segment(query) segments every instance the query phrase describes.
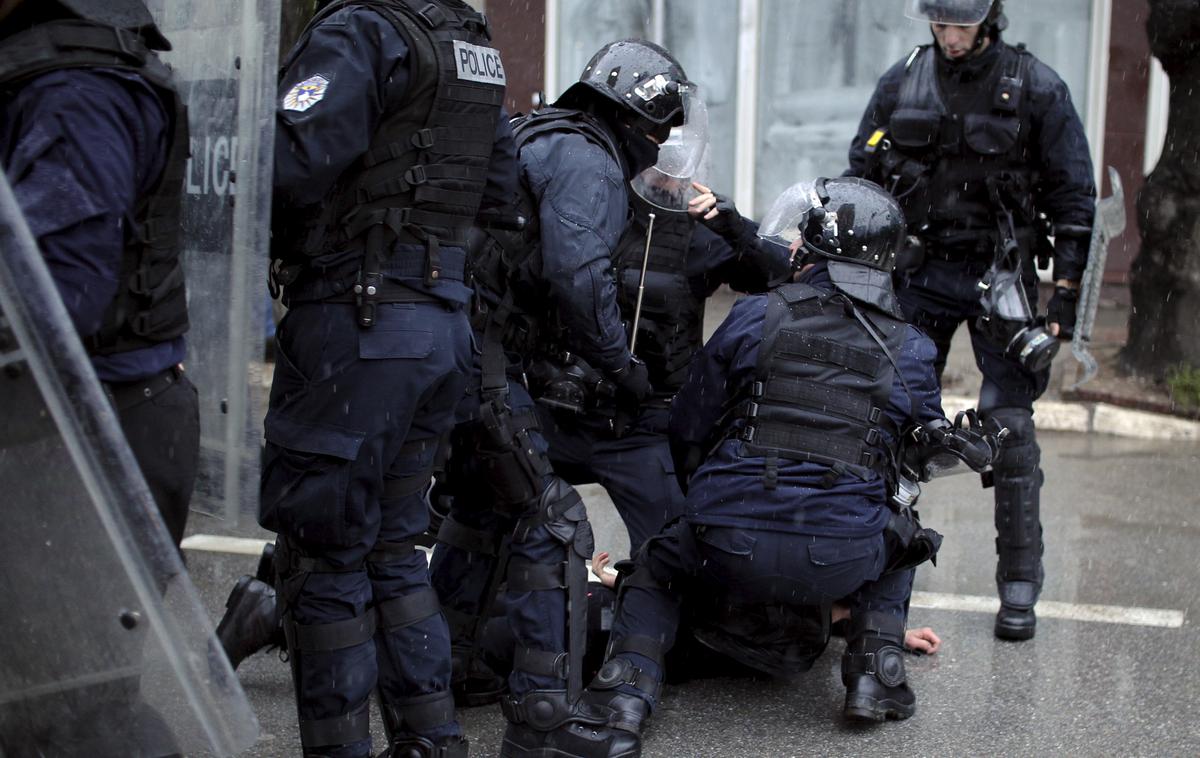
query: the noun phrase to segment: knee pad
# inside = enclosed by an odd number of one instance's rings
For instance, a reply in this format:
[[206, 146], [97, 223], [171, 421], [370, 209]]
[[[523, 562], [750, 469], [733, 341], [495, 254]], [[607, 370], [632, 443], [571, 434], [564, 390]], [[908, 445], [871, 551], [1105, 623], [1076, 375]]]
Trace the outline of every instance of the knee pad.
[[1040, 486], [1040, 448], [1037, 444], [1033, 419], [1031, 410], [1020, 408], [1006, 408], [993, 409], [987, 415], [1001, 425], [1009, 430], [1009, 434], [1001, 445], [1000, 453], [994, 465], [998, 484], [1008, 479], [1018, 485], [1029, 483], [1035, 478]]

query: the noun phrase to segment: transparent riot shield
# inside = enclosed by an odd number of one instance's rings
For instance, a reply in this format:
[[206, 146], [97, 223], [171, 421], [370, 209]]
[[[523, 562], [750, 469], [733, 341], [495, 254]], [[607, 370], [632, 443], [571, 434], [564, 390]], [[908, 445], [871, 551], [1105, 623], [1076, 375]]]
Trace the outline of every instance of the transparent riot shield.
[[0, 756], [230, 755], [253, 744], [257, 729], [253, 713], [212, 631], [211, 625], [155, 506], [150, 493], [15, 202], [7, 180], [0, 174], [0, 441], [0, 486], [3, 520], [0, 543]]
[[274, 108], [281, 0], [148, 0], [147, 5], [173, 49], [162, 57], [175, 71], [177, 86], [188, 107], [191, 147], [182, 212], [183, 260], [189, 297], [188, 374], [200, 393], [202, 447], [200, 467], [192, 507], [235, 524], [241, 513], [254, 514], [257, 505], [260, 442], [269, 374], [262, 361], [270, 309], [266, 282], [269, 230]]

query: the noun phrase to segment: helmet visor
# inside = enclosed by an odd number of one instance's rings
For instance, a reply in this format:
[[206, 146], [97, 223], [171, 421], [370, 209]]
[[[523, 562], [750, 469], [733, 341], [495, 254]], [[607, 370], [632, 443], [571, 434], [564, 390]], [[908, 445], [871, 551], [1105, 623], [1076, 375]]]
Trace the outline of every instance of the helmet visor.
[[957, 26], [972, 26], [980, 24], [986, 19], [994, 0], [908, 0], [905, 14], [908, 18], [935, 24]]
[[802, 224], [807, 224], [811, 210], [822, 205], [813, 181], [803, 181], [793, 185], [784, 191], [775, 201], [760, 223], [758, 236], [766, 240], [785, 246], [789, 246], [801, 237]]
[[684, 96], [685, 120], [683, 124], [672, 128], [666, 141], [660, 144], [657, 163], [633, 178], [631, 185], [634, 192], [651, 204], [666, 210], [681, 211], [687, 209], [687, 202], [697, 194], [691, 185], [693, 181], [705, 182], [709, 163], [707, 110], [703, 100], [690, 86]]

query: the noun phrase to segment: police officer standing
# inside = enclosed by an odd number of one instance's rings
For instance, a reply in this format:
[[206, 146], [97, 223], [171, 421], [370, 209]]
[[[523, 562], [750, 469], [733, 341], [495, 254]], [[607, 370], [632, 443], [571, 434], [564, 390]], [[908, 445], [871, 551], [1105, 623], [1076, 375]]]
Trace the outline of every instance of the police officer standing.
[[611, 257], [626, 223], [628, 179], [655, 163], [659, 144], [684, 120], [690, 87], [676, 61], [663, 49], [637, 39], [606, 44], [589, 62], [581, 78], [555, 104], [514, 122], [521, 186], [517, 215], [526, 222], [514, 231], [493, 230], [473, 268], [486, 314], [480, 321], [482, 349], [479, 396], [464, 407], [453, 445], [448, 475], [453, 507], [441, 529], [433, 563], [434, 582], [455, 628], [456, 647], [476, 649], [494, 589], [505, 579], [507, 616], [517, 645], [507, 695], [500, 701], [509, 723], [501, 750], [503, 755], [544, 756], [555, 728], [571, 716], [582, 690], [582, 658], [586, 632], [586, 560], [592, 553], [592, 536], [581, 497], [549, 466], [548, 449], [524, 383], [535, 348], [546, 340], [581, 356], [615, 387], [621, 402], [633, 408], [651, 392], [645, 365], [631, 355], [612, 280]]
[[[1072, 336], [1078, 288], [1086, 263], [1096, 193], [1086, 137], [1068, 90], [1058, 75], [1021, 46], [1008, 46], [1000, 36], [1007, 23], [1000, 0], [909, 0], [907, 16], [930, 22], [935, 43], [921, 46], [882, 75], [851, 146], [849, 174], [876, 180], [899, 197], [922, 255], [900, 265], [906, 276], [898, 294], [906, 316], [930, 335], [938, 349], [937, 372], [943, 371], [954, 331], [967, 320], [976, 359], [983, 375], [979, 411], [1010, 430], [994, 475], [1000, 608], [995, 625], [995, 636], [1018, 641], [1035, 636], [1035, 607], [1043, 579], [1039, 494], [1043, 480], [1031, 404], [1046, 390], [1055, 341]], [[1037, 301], [1035, 259], [1044, 267], [1053, 256], [1055, 290], [1046, 307], [1046, 328], [1034, 319]], [[1052, 251], [1038, 222], [1053, 221], [1054, 244]]]
[[895, 201], [878, 186], [857, 178], [837, 178], [796, 185], [764, 220], [761, 234], [793, 245], [797, 277], [764, 295], [742, 298], [697, 356], [671, 410], [672, 443], [705, 451], [690, 477], [684, 516], [647, 542], [619, 583], [620, 596], [606, 663], [588, 687], [590, 708], [558, 732], [564, 756], [639, 756], [640, 735], [664, 679], [664, 656], [676, 641], [682, 596], [690, 590], [736, 598], [742, 605], [775, 606], [773, 633], [801, 607], [824, 607], [824, 637], [817, 640], [817, 655], [828, 636], [829, 604], [844, 599], [852, 613], [842, 671], [847, 688], [845, 715], [857, 719], [907, 718], [914, 712], [915, 698], [905, 679], [902, 646], [913, 564], [883, 536], [892, 513], [887, 504], [901, 432], [916, 424], [944, 428], [931, 341], [903, 321], [891, 285], [891, 269], [904, 235], [904, 216]]
[[471, 295], [464, 279], [466, 237], [488, 186], [513, 171], [511, 140], [502, 109], [505, 75], [483, 17], [460, 1], [365, 0], [327, 4], [310, 23], [284, 63], [277, 112], [272, 278], [290, 309], [278, 332], [277, 360], [267, 419], [259, 522], [278, 534], [275, 558], [278, 594], [297, 698], [304, 755], [363, 756], [370, 754], [369, 695], [377, 686], [392, 756], [461, 756], [467, 753], [449, 690], [450, 652], [446, 623], [429, 583], [425, 558], [412, 541], [429, 526], [424, 497], [439, 440], [449, 428], [471, 364], [470, 327], [463, 307]]
[[188, 147], [186, 119], [169, 71], [154, 52], [171, 49], [140, 0], [6, 0], [0, 3], [0, 89], [4, 94], [0, 124], [0, 161], [96, 372], [115, 406], [120, 424], [174, 542], [182, 541], [198, 464], [199, 425], [197, 392], [182, 372], [188, 317], [178, 241], [180, 201]]

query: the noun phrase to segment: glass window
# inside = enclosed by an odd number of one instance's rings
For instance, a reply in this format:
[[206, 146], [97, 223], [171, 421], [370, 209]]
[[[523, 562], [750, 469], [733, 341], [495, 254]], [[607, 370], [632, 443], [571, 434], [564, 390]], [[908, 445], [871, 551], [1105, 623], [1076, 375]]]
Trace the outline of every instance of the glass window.
[[[760, 16], [757, 149], [754, 203], [757, 211], [763, 211], [783, 189], [802, 178], [840, 174], [846, 167], [848, 148], [879, 75], [918, 45], [932, 41], [927, 25], [904, 18], [902, 2], [873, 0], [762, 0]], [[1003, 38], [1010, 43], [1023, 42], [1066, 80], [1082, 118], [1086, 111], [1092, 0], [1006, 0], [1006, 11], [1011, 23]]]

